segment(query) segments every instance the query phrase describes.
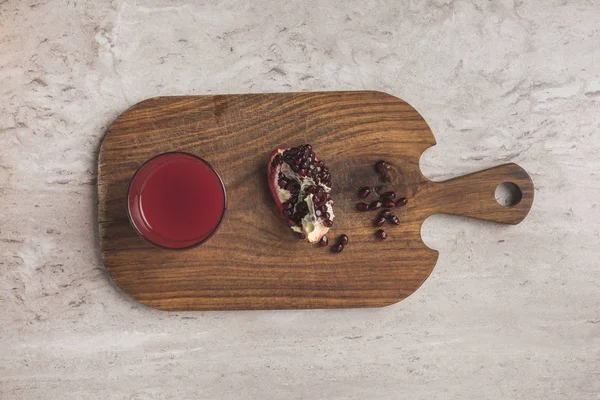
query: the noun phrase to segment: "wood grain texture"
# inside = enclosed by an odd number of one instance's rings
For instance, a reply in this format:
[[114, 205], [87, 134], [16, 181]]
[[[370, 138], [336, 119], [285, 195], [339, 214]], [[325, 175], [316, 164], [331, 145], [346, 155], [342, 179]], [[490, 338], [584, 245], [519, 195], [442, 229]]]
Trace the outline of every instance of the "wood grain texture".
[[[533, 183], [525, 171], [515, 164], [508, 164], [444, 182], [430, 182], [420, 172], [419, 159], [425, 149], [436, 143], [427, 124], [417, 111], [404, 101], [384, 93], [365, 91], [170, 97], [153, 98], [136, 104], [117, 119], [104, 139], [99, 156], [98, 175], [98, 208], [101, 252], [109, 273], [116, 284], [131, 297], [149, 306], [165, 310], [212, 310], [364, 307], [390, 305], [410, 295], [422, 284], [434, 267], [439, 254], [422, 243], [420, 232], [423, 221], [434, 213], [447, 213], [512, 224], [519, 223], [527, 214], [533, 202]], [[154, 247], [136, 234], [126, 216], [126, 199], [128, 184], [135, 171], [149, 158], [168, 151], [183, 151], [198, 155], [211, 163], [222, 177], [228, 194], [228, 209], [223, 223], [216, 235], [199, 247], [183, 251], [170, 251]], [[296, 239], [276, 211], [266, 181], [267, 156], [273, 148], [294, 146], [309, 142], [333, 173], [336, 218], [330, 238], [346, 232], [352, 242], [338, 255]], [[375, 214], [355, 211], [357, 188], [378, 183], [372, 164], [383, 158], [392, 164], [392, 181], [396, 194], [410, 198], [408, 205], [396, 212], [402, 221], [400, 226], [385, 226], [390, 238], [382, 242], [375, 238], [372, 224]], [[494, 191], [499, 184], [507, 181], [517, 184], [523, 193], [521, 202], [511, 207], [500, 206], [495, 200]]]

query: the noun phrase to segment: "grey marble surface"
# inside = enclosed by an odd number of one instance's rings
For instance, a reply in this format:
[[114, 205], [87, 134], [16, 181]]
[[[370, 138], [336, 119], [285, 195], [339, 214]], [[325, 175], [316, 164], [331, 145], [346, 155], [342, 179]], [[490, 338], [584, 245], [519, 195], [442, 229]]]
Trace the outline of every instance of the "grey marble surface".
[[[426, 1], [204, 1], [130, 0], [98, 1], [0, 0], [0, 399], [600, 399], [600, 133], [600, 3], [596, 1], [481, 1], [438, 0]], [[427, 220], [422, 231], [426, 244], [440, 251], [438, 266], [423, 287], [404, 302], [382, 309], [319, 311], [164, 313], [138, 305], [112, 287], [100, 259], [95, 231], [95, 167], [98, 145], [109, 124], [130, 105], [156, 95], [326, 90], [373, 89], [389, 92], [410, 102], [428, 121], [439, 143], [423, 155], [421, 168], [431, 179], [443, 179], [507, 162], [517, 162], [531, 173], [536, 185], [536, 201], [528, 218], [519, 226], [505, 226], [440, 215]]]

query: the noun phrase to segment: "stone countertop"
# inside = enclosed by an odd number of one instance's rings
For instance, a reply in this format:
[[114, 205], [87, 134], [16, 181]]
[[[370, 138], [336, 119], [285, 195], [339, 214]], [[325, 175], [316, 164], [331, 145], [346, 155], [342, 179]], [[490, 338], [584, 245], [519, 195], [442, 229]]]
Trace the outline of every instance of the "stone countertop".
[[[61, 0], [0, 0], [0, 351], [0, 399], [466, 399], [598, 399], [600, 395], [600, 133], [600, 3], [594, 1], [433, 0], [429, 1], [218, 1], [116, 0], [109, 2]], [[430, 179], [444, 179], [508, 162], [517, 162], [530, 173], [536, 185], [536, 199], [529, 217], [516, 227], [440, 215], [427, 220], [422, 230], [426, 244], [440, 251], [439, 263], [425, 284], [407, 300], [387, 308], [351, 310], [165, 313], [144, 307], [127, 298], [110, 283], [100, 258], [95, 227], [95, 168], [100, 140], [113, 120], [135, 102], [158, 95], [365, 89], [383, 90], [410, 102], [427, 119], [439, 143], [423, 155], [421, 168]]]

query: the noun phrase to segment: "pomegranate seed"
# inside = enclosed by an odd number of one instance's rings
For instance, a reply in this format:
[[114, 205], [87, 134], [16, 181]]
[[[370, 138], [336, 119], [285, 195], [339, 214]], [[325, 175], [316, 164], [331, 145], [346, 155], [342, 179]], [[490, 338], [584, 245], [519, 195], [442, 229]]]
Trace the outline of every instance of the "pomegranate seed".
[[361, 202], [360, 202], [356, 204], [356, 208], [360, 211], [368, 211], [370, 207], [367, 203]]
[[380, 229], [378, 231], [377, 229], [376, 235], [379, 239], [384, 240], [388, 237], [387, 233], [384, 230]]
[[364, 187], [360, 189], [358, 193], [361, 198], [365, 198], [368, 197], [371, 192], [371, 189], [368, 187]]
[[395, 205], [394, 201], [390, 200], [387, 200], [387, 199], [383, 201], [383, 206], [389, 208], [394, 207]]
[[389, 210], [384, 210], [380, 213], [380, 217], [388, 219], [391, 215], [391, 211]]
[[401, 207], [406, 205], [408, 201], [408, 199], [403, 197], [399, 199], [395, 202], [396, 207]]
[[382, 217], [378, 217], [375, 221], [375, 225], [379, 227], [383, 226], [386, 220], [386, 218]]
[[278, 182], [279, 187], [284, 188], [287, 184], [288, 183], [287, 180], [283, 179], [279, 179]]
[[388, 167], [386, 162], [383, 160], [379, 160], [375, 165], [375, 169], [378, 173], [382, 173], [386, 171]]
[[278, 166], [282, 164], [283, 163], [283, 159], [281, 155], [279, 154], [275, 156], [272, 162], [272, 166]]
[[328, 246], [329, 241], [326, 235], [325, 235], [320, 239], [319, 244], [322, 247]]
[[376, 210], [380, 208], [384, 204], [381, 201], [377, 200], [370, 203], [369, 208], [371, 210]]
[[393, 214], [390, 218], [391, 222], [395, 224], [395, 225], [399, 225], [400, 223], [400, 221], [398, 217], [394, 215]]
[[286, 223], [290, 226], [291, 226], [295, 225], [295, 221], [291, 219], [287, 219]]
[[335, 245], [331, 247], [332, 252], [339, 252], [343, 251], [344, 247], [344, 245], [340, 243]]
[[333, 224], [334, 223], [330, 220], [328, 219], [324, 221], [324, 225], [327, 227], [331, 227]]
[[330, 214], [327, 212], [323, 212], [322, 217], [327, 220], [330, 218]]
[[387, 191], [381, 195], [383, 198], [390, 199], [394, 199], [396, 195], [395, 192], [391, 191]]
[[340, 237], [340, 243], [345, 246], [346, 245], [348, 244], [349, 240], [348, 236], [344, 234], [343, 233]]

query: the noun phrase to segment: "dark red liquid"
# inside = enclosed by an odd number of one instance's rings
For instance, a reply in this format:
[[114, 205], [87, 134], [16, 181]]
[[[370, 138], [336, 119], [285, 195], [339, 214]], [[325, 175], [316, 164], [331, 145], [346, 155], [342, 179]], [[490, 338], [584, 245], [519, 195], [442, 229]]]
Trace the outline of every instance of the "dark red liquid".
[[168, 153], [151, 159], [141, 167], [133, 178], [128, 192], [128, 208], [131, 222], [143, 237], [156, 245], [173, 249], [181, 249], [193, 246], [207, 239], [218, 227], [222, 219], [226, 206], [225, 190], [220, 178], [208, 163], [197, 157], [184, 153]]

